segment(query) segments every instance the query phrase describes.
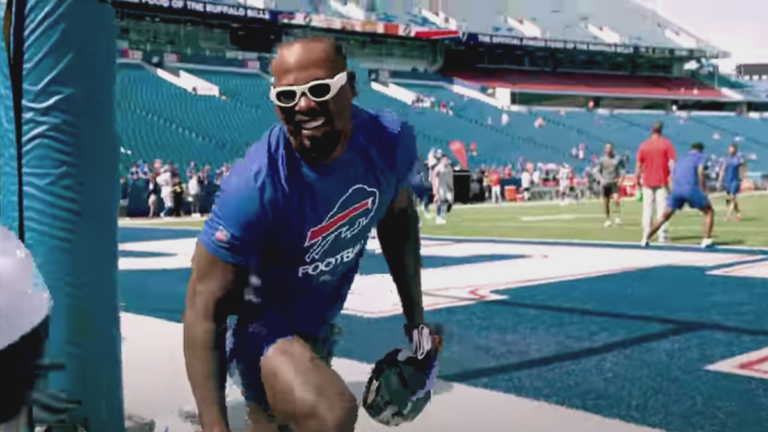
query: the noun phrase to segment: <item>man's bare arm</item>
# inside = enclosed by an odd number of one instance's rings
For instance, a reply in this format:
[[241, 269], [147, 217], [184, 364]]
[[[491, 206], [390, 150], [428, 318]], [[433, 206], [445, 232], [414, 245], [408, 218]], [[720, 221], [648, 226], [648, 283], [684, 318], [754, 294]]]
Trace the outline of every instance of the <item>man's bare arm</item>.
[[226, 314], [222, 309], [221, 301], [235, 283], [236, 269], [232, 266], [223, 262], [198, 243], [192, 261], [192, 275], [187, 288], [186, 307], [183, 319], [184, 329], [184, 350], [187, 373], [196, 402], [203, 432], [225, 432], [229, 430], [226, 414], [224, 385], [226, 378], [225, 355], [218, 330], [226, 323]]
[[378, 238], [400, 297], [404, 314], [408, 323], [412, 325], [423, 323], [424, 319], [421, 284], [421, 269], [422, 265], [420, 251], [419, 223], [418, 214], [414, 205], [410, 188], [402, 188], [391, 204], [385, 216], [378, 224]]

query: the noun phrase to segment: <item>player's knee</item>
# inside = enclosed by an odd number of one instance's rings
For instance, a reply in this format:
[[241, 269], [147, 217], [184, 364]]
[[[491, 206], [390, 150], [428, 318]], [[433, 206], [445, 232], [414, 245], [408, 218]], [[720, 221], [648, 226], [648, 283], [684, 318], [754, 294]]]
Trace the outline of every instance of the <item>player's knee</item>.
[[296, 413], [295, 425], [306, 425], [310, 430], [324, 431], [353, 432], [357, 420], [358, 408], [357, 403], [354, 396], [347, 390], [346, 392], [330, 397], [320, 394], [315, 394], [312, 399], [307, 401]]
[[271, 347], [262, 360], [262, 374], [269, 402], [276, 415], [299, 430], [338, 431], [342, 432], [353, 431], [358, 412], [357, 401], [344, 382], [324, 363], [313, 353], [309, 345], [296, 337], [279, 341]]

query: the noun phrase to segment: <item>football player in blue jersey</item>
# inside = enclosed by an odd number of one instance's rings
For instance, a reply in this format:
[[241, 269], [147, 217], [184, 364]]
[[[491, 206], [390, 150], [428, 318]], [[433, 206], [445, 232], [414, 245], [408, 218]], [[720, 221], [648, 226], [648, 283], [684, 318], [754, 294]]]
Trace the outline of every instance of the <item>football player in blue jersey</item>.
[[704, 226], [704, 237], [701, 244], [705, 249], [713, 246], [712, 234], [714, 222], [714, 210], [706, 193], [706, 157], [703, 143], [694, 143], [687, 155], [676, 163], [672, 179], [672, 191], [668, 198], [667, 206], [662, 216], [644, 236], [641, 242], [642, 246], [648, 246], [650, 240], [672, 216], [686, 205], [703, 213], [705, 217]]
[[[354, 72], [348, 70], [344, 53], [332, 39], [312, 38], [282, 44], [272, 64], [274, 80], [269, 93], [281, 123], [268, 130], [259, 142], [251, 147], [223, 181], [213, 213], [199, 236], [193, 260], [184, 316], [184, 347], [186, 368], [204, 432], [228, 432], [224, 397], [225, 371], [236, 371], [248, 405], [248, 420], [252, 431], [341, 432], [353, 430], [358, 410], [355, 398], [329, 364], [337, 331], [333, 323], [340, 313], [356, 273], [371, 229], [377, 228], [380, 245], [401, 300], [410, 352], [423, 363], [425, 376], [435, 371], [439, 337], [424, 324], [421, 287], [421, 265], [418, 218], [407, 183], [418, 160], [413, 127], [388, 114], [375, 114], [352, 104], [356, 93]], [[237, 316], [236, 323], [227, 325], [229, 315]], [[425, 388], [435, 381], [424, 378]], [[413, 390], [420, 396], [426, 388]]]
[[731, 144], [728, 149], [728, 155], [722, 166], [719, 179], [723, 186], [727, 196], [726, 200], [728, 209], [725, 219], [727, 222], [734, 214], [737, 221], [741, 221], [741, 214], [737, 198], [739, 193], [742, 180], [742, 171], [744, 164], [744, 159], [738, 152], [738, 148], [736, 144]]

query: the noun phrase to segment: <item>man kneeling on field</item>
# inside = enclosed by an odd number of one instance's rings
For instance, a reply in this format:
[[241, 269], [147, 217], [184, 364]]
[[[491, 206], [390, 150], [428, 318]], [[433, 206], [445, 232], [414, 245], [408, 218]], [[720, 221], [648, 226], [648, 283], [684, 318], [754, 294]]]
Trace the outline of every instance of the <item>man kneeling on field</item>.
[[[399, 406], [404, 415], [397, 419], [389, 409], [378, 410], [379, 392], [370, 393], [366, 409], [378, 422], [394, 424], [414, 418], [411, 402], [424, 406], [434, 381], [439, 340], [424, 323], [421, 288], [421, 265], [418, 218], [408, 182], [418, 161], [413, 128], [391, 115], [376, 114], [354, 106], [355, 74], [348, 70], [342, 49], [332, 40], [317, 38], [294, 41], [281, 46], [271, 68], [275, 78], [269, 94], [282, 124], [273, 126], [222, 181], [214, 211], [200, 234], [193, 259], [184, 317], [184, 347], [187, 371], [204, 432], [227, 432], [229, 428], [225, 413], [224, 389], [227, 367], [238, 374], [247, 403], [250, 431], [352, 432], [359, 412], [356, 400], [340, 376], [330, 367], [333, 345], [339, 334], [333, 322], [339, 315], [358, 269], [371, 229], [377, 227], [379, 242], [402, 302], [406, 333], [411, 345], [407, 369], [423, 376]], [[227, 315], [237, 315], [237, 323], [228, 328]], [[400, 365], [389, 362], [380, 374]]]

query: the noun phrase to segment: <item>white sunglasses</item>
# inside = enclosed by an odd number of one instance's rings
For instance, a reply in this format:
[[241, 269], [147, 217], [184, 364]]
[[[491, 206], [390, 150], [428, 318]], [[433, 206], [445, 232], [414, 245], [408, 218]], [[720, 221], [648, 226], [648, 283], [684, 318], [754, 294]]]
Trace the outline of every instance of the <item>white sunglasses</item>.
[[304, 93], [311, 99], [316, 102], [325, 101], [334, 97], [347, 81], [347, 70], [340, 73], [333, 78], [313, 81], [303, 85], [295, 86], [272, 86], [270, 89], [270, 98], [274, 104], [283, 107], [293, 107], [298, 103]]

